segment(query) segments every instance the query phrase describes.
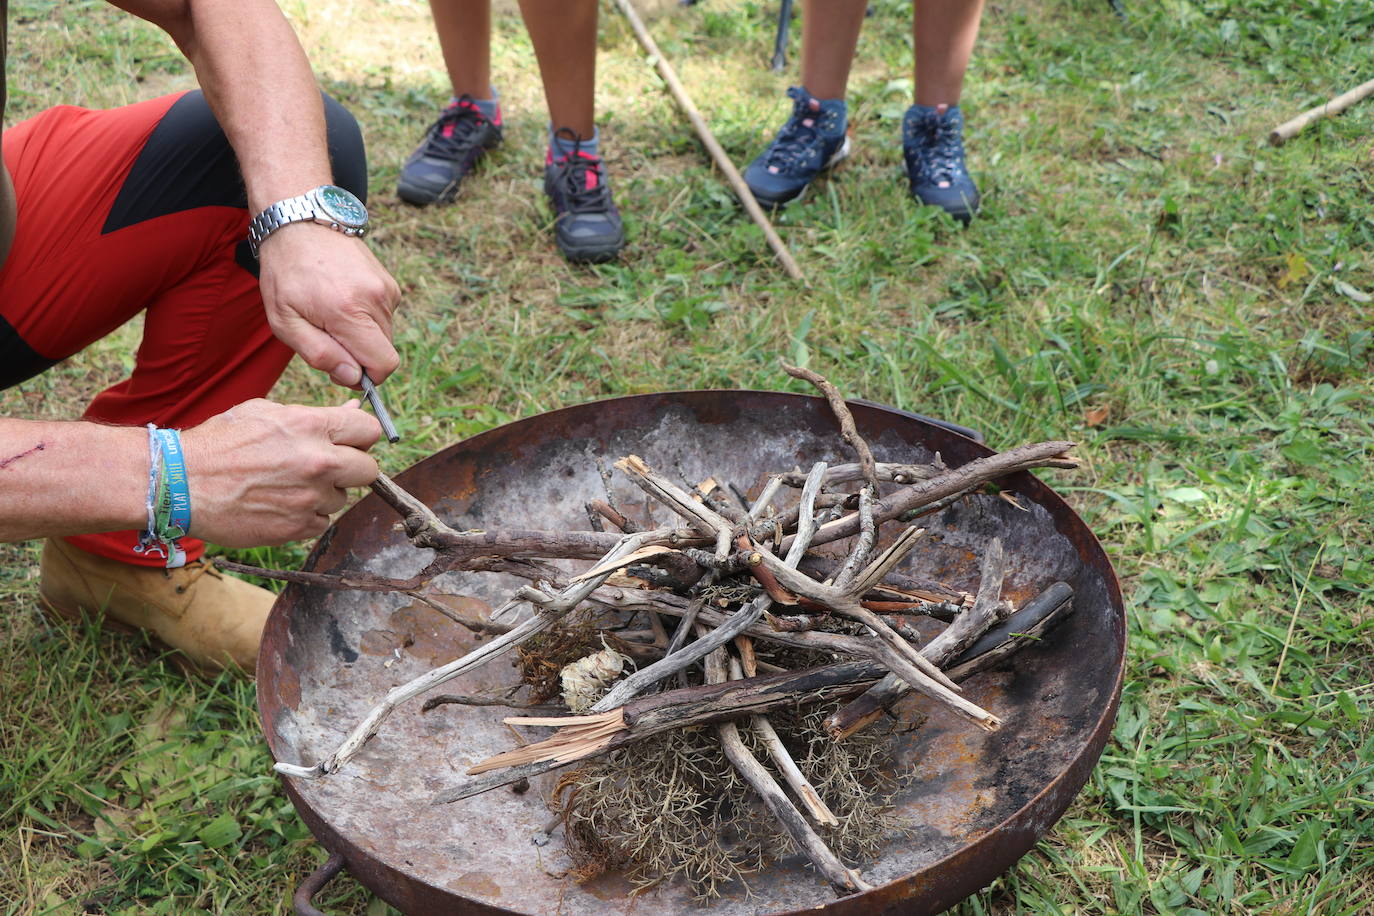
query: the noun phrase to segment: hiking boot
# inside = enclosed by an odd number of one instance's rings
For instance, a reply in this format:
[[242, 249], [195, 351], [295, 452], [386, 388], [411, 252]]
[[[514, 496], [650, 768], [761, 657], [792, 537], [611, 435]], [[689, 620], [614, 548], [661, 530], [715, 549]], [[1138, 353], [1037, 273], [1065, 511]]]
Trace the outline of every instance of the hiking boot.
[[83, 551], [56, 537], [45, 542], [41, 563], [40, 597], [53, 616], [73, 622], [102, 615], [105, 627], [124, 632], [147, 630], [158, 642], [181, 653], [173, 658], [183, 669], [207, 674], [233, 666], [254, 673], [263, 628], [276, 596], [272, 592], [226, 575], [203, 558], [176, 569], [133, 566]]
[[486, 151], [500, 145], [502, 134], [499, 110], [494, 122], [488, 119], [470, 96], [464, 95], [443, 110], [437, 120], [427, 129], [425, 137], [403, 166], [396, 191], [402, 200], [417, 205], [451, 202], [457, 195], [460, 183]]
[[841, 100], [817, 100], [801, 87], [792, 87], [786, 92], [794, 101], [793, 114], [779, 131], [770, 146], [749, 165], [742, 177], [760, 204], [777, 207], [797, 198], [820, 172], [831, 167], [847, 156], [850, 150], [850, 142], [846, 132], [845, 103]]
[[555, 240], [562, 254], [571, 262], [592, 263], [608, 261], [616, 257], [625, 244], [623, 224], [604, 174], [602, 159], [581, 149], [582, 137], [563, 127], [556, 133], [573, 143], [573, 152], [555, 158], [551, 145], [546, 162], [544, 189], [555, 215]]
[[979, 208], [980, 198], [978, 190], [966, 169], [962, 139], [963, 117], [958, 106], [929, 106], [911, 105], [903, 119], [903, 140], [904, 158], [912, 196], [922, 203], [942, 208], [957, 220], [967, 225]]

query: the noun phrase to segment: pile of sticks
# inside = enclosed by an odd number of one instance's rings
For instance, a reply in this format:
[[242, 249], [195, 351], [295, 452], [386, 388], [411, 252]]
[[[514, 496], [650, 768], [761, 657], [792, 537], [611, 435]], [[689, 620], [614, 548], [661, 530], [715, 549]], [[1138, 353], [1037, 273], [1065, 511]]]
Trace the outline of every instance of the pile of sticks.
[[[852, 735], [909, 692], [917, 691], [983, 730], [996, 730], [1002, 719], [963, 697], [958, 682], [1033, 641], [1069, 611], [1071, 589], [1055, 582], [1019, 612], [1000, 598], [1007, 564], [1000, 539], [991, 539], [984, 552], [976, 595], [912, 579], [897, 568], [921, 542], [924, 529], [904, 522], [949, 506], [1006, 475], [1038, 467], [1077, 468], [1070, 441], [1030, 444], [959, 466], [878, 464], [835, 386], [807, 369], [784, 367], [824, 392], [857, 463], [776, 474], [748, 507], [713, 481], [679, 484], [631, 454], [614, 465], [628, 480], [682, 520], [680, 525], [647, 529], [605, 501], [588, 504], [595, 531], [455, 530], [385, 476], [373, 488], [401, 517], [412, 544], [437, 551], [432, 563], [411, 579], [391, 579], [364, 573], [333, 575], [228, 567], [317, 586], [405, 592], [461, 624], [491, 637], [463, 656], [391, 690], [323, 761], [308, 767], [278, 762], [276, 771], [299, 778], [321, 778], [348, 764], [400, 705], [559, 626], [577, 609], [589, 609], [624, 622], [641, 613], [652, 623], [650, 642], [632, 643], [641, 667], [618, 680], [582, 715], [523, 715], [506, 719], [511, 724], [557, 728], [550, 737], [483, 760], [469, 770], [472, 780], [436, 795], [434, 804], [453, 802], [633, 744], [671, 729], [710, 724], [729, 760], [819, 872], [843, 895], [871, 887], [830, 850], [812, 825], [830, 825], [835, 817], [797, 768], [769, 721], [768, 710], [835, 699], [848, 700], [824, 724], [836, 741]], [[456, 569], [509, 573], [528, 581], [485, 620], [459, 616], [424, 590], [435, 576]], [[756, 641], [820, 653], [835, 662], [796, 671], [759, 662]], [[908, 619], [919, 614], [944, 621], [948, 626], [923, 645]], [[756, 758], [740, 737], [740, 727], [754, 729], [773, 762], [772, 770]], [[848, 538], [851, 546], [841, 562], [809, 552], [811, 548]], [[570, 577], [546, 560], [594, 559], [584, 572]], [[444, 702], [521, 705], [491, 698], [434, 697], [424, 707]], [[774, 506], [784, 487], [799, 488], [801, 496], [787, 509]], [[650, 581], [626, 572], [652, 567]]]

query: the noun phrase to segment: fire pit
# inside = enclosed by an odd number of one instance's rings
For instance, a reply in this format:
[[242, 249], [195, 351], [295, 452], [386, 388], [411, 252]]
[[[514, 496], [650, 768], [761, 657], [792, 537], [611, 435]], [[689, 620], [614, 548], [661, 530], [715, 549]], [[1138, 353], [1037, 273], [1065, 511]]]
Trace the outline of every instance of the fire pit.
[[[894, 737], [899, 765], [915, 772], [898, 795], [896, 815], [907, 826], [863, 872], [876, 889], [838, 900], [804, 859], [785, 860], [709, 906], [712, 913], [929, 913], [946, 908], [992, 880], [1025, 853], [1062, 813], [1086, 779], [1111, 730], [1124, 668], [1124, 611], [1112, 567], [1083, 522], [1046, 486], [1024, 472], [1001, 481], [1024, 509], [994, 498], [966, 501], [921, 521], [930, 542], [908, 555], [902, 570], [966, 589], [977, 586], [979, 546], [998, 536], [1008, 555], [1004, 596], [1022, 604], [1050, 582], [1065, 581], [1074, 589], [1074, 615], [1009, 667], [979, 674], [963, 684], [968, 699], [1006, 720], [995, 734], [978, 731], [917, 697], [902, 702], [931, 714], [920, 730]], [[549, 819], [545, 799], [552, 776], [539, 778], [526, 792], [505, 788], [446, 805], [430, 804], [435, 795], [461, 781], [469, 766], [512, 745], [504, 710], [480, 707], [423, 716], [417, 707], [399, 709], [347, 768], [324, 780], [286, 780], [287, 791], [316, 838], [377, 895], [407, 913], [601, 914], [613, 910], [671, 913], [699, 910], [687, 888], [664, 884], [632, 898], [628, 881], [608, 875], [580, 885], [563, 876], [559, 836], [542, 848], [531, 841]], [[598, 465], [632, 453], [688, 476], [714, 474], [755, 493], [770, 470], [846, 460], [835, 420], [823, 399], [777, 392], [713, 391], [637, 396], [569, 408], [510, 424], [460, 443], [398, 475], [397, 481], [456, 528], [585, 528], [585, 503], [606, 496]], [[316, 589], [291, 584], [278, 601], [267, 626], [258, 668], [260, 709], [269, 746], [278, 761], [296, 764], [318, 760], [331, 753], [363, 712], [393, 687], [470, 650], [476, 638], [403, 594]], [[391, 507], [370, 496], [344, 515], [313, 552], [306, 568], [323, 573], [367, 572], [398, 578], [418, 573], [430, 554], [409, 544]], [[853, 404], [856, 425], [880, 461], [922, 462], [939, 454], [950, 468], [989, 454], [978, 442], [920, 418], [877, 406]], [[518, 584], [490, 574], [446, 573], [442, 588], [483, 612]], [[464, 675], [444, 688], [474, 695], [517, 679], [504, 660]], [[314, 912], [299, 898], [297, 912]]]

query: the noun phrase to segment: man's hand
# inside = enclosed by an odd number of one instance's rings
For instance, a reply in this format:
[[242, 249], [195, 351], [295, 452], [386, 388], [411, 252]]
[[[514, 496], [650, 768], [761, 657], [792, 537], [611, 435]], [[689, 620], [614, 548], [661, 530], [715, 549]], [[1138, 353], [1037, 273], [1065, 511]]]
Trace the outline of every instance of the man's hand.
[[348, 237], [328, 227], [311, 223], [296, 223], [282, 227], [265, 240], [260, 249], [260, 284], [267, 316], [275, 335], [315, 368], [328, 373], [336, 384], [357, 388], [364, 367], [375, 382], [381, 383], [397, 366], [400, 360], [391, 342], [391, 316], [400, 299], [399, 287], [360, 239]]
[[366, 486], [378, 477], [377, 463], [364, 452], [378, 439], [381, 431], [378, 422], [354, 401], [342, 407], [320, 408], [281, 405], [255, 398], [182, 433], [191, 498], [193, 536], [231, 547], [260, 546], [320, 536], [347, 499], [346, 488]]

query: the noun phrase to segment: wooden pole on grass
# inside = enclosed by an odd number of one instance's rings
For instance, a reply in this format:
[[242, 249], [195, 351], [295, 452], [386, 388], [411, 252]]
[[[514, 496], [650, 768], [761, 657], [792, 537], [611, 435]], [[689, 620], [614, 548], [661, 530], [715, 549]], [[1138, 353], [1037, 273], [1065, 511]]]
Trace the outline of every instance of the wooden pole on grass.
[[630, 24], [639, 42], [654, 61], [657, 69], [678, 104], [689, 118], [697, 134], [750, 216], [763, 232], [770, 246], [790, 277], [804, 283], [804, 277], [796, 261], [776, 231], [730, 159], [683, 87], [673, 67], [663, 55], [642, 21], [630, 0], [616, 0], [617, 5]]
[[1336, 97], [1321, 105], [1312, 108], [1274, 128], [1269, 135], [1271, 145], [1280, 146], [1303, 130], [1310, 124], [1325, 117], [1337, 114], [1350, 106], [1374, 93], [1374, 80], [1370, 80]]

